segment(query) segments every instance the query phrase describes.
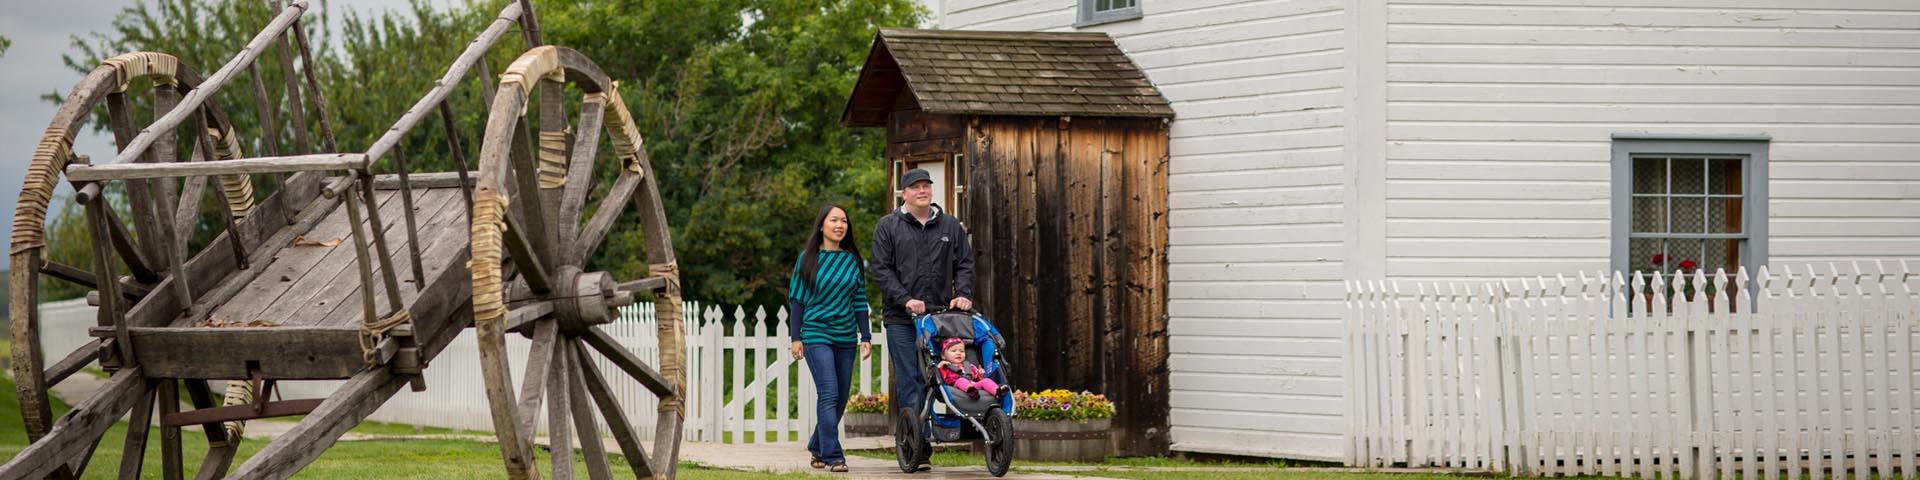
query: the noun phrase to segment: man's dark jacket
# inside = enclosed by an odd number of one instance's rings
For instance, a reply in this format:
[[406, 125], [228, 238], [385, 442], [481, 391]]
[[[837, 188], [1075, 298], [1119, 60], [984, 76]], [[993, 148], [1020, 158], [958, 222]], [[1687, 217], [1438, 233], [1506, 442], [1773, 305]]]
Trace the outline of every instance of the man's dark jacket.
[[911, 325], [911, 315], [904, 305], [910, 300], [921, 300], [930, 309], [944, 307], [955, 297], [973, 297], [973, 258], [965, 229], [955, 217], [945, 214], [938, 205], [932, 205], [932, 218], [924, 226], [904, 207], [880, 219], [876, 224], [873, 239], [873, 273], [884, 295], [883, 318], [885, 324]]

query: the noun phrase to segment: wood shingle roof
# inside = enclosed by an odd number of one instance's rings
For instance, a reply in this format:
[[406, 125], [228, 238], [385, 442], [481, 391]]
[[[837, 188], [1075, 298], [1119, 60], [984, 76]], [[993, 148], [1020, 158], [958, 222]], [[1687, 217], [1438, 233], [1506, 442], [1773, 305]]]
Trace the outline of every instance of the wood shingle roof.
[[880, 30], [841, 121], [847, 126], [882, 126], [900, 90], [906, 87], [922, 110], [933, 113], [1007, 115], [1056, 115], [1126, 117], [1173, 117], [1173, 109], [1143, 73], [1105, 33], [999, 32], [893, 29]]

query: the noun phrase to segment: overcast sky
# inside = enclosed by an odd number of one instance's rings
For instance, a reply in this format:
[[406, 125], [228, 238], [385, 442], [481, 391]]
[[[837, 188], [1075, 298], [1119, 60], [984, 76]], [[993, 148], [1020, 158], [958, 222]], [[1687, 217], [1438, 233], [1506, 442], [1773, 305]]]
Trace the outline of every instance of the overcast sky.
[[[70, 43], [72, 37], [109, 29], [118, 12], [140, 3], [152, 4], [154, 0], [100, 0], [24, 1], [0, 0], [0, 35], [11, 39], [12, 45], [0, 59], [0, 212], [12, 213], [27, 168], [40, 137], [59, 106], [38, 98], [43, 94], [57, 91], [64, 95], [84, 76], [65, 67], [61, 59], [62, 54], [73, 53]], [[318, 0], [314, 4], [331, 12], [356, 11], [366, 14], [386, 10], [405, 10], [409, 6], [405, 0]], [[83, 131], [75, 138], [74, 149], [77, 154], [90, 156], [97, 162], [113, 159], [115, 151], [111, 135]], [[0, 237], [10, 238], [11, 221], [0, 222]], [[194, 65], [199, 71], [211, 73], [218, 65]], [[456, 0], [432, 0], [431, 4], [448, 5]], [[341, 15], [330, 14], [336, 21]]]

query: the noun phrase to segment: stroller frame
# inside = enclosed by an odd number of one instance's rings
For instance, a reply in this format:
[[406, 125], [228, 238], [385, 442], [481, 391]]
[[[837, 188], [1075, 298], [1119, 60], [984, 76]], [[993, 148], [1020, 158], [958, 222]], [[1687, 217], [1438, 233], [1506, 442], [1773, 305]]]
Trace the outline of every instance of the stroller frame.
[[[940, 348], [933, 342], [950, 337], [967, 338], [971, 364], [986, 368], [988, 377], [1011, 391], [1006, 379], [1007, 365], [997, 350], [1007, 344], [997, 329], [984, 316], [971, 312], [940, 309], [927, 312], [915, 317], [916, 345], [921, 372], [927, 381], [923, 387], [923, 405], [910, 415], [902, 414], [902, 424], [896, 430], [896, 452], [902, 471], [912, 473], [918, 470], [916, 459], [930, 451], [933, 443], [952, 443], [979, 439], [985, 444], [989, 474], [1000, 477], [1010, 468], [1013, 445], [1012, 419], [1018, 414], [1011, 394], [987, 393], [988, 398], [956, 397], [956, 391], [943, 384], [936, 375]], [[967, 335], [959, 335], [952, 314], [965, 313]], [[960, 428], [949, 438], [941, 439], [936, 428]], [[959, 426], [935, 424], [944, 418]], [[935, 317], [947, 313], [947, 318]]]

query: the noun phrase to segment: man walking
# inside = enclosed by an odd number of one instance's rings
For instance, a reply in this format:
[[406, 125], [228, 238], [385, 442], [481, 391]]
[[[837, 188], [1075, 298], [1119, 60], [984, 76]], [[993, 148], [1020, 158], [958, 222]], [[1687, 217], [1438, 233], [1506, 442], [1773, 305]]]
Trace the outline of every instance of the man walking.
[[[900, 180], [904, 206], [877, 221], [873, 238], [873, 271], [884, 296], [883, 320], [895, 384], [896, 405], [908, 414], [915, 414], [923, 408], [925, 381], [916, 356], [917, 349], [909, 347], [915, 343], [916, 335], [912, 319], [933, 306], [944, 305], [951, 309], [971, 310], [973, 259], [966, 233], [957, 218], [946, 214], [932, 202], [933, 188], [929, 173], [922, 169], [911, 169]], [[921, 469], [932, 468], [925, 456], [916, 461]]]

